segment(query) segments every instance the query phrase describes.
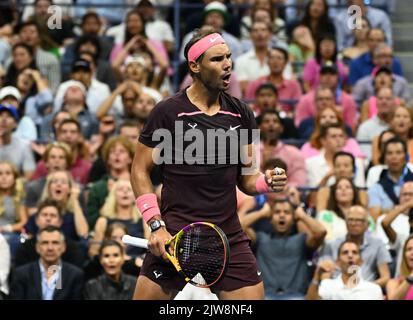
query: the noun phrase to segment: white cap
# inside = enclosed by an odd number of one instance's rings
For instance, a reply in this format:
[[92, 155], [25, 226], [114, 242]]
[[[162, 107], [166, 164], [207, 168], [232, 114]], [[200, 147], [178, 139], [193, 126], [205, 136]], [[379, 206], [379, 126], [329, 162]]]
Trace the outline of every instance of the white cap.
[[7, 86], [0, 89], [0, 100], [1, 100], [8, 96], [12, 96], [18, 100], [20, 103], [21, 97], [21, 96], [17, 88], [12, 86]]
[[85, 97], [86, 95], [86, 89], [84, 85], [80, 82], [75, 80], [69, 80], [65, 82], [64, 83], [64, 88], [63, 92], [64, 92], [63, 96], [65, 95], [68, 89], [72, 87], [76, 87], [80, 89]]
[[225, 14], [226, 12], [227, 14], [227, 9], [226, 5], [218, 1], [213, 1], [204, 7], [204, 12], [215, 11], [219, 11]]
[[144, 68], [146, 63], [144, 58], [141, 56], [133, 56], [129, 55], [125, 60], [124, 63], [125, 67], [129, 65], [130, 63], [134, 63], [135, 62], [141, 64]]

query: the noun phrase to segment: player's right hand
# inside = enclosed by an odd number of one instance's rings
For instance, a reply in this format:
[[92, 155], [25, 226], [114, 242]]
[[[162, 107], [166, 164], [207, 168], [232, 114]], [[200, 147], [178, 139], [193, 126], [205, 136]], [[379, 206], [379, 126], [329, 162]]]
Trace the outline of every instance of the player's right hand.
[[[148, 247], [151, 253], [155, 255], [155, 256], [162, 257], [164, 260], [169, 261], [167, 257], [165, 245], [172, 237], [170, 233], [163, 227], [161, 227], [161, 228], [151, 233], [148, 244]], [[173, 253], [173, 245], [169, 245], [169, 254], [172, 255]]]

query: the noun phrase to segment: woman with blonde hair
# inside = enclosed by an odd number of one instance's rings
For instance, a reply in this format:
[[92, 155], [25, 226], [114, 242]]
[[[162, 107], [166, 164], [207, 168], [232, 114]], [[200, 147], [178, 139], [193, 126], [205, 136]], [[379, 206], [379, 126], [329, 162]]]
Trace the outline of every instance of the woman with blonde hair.
[[389, 300], [413, 300], [413, 235], [410, 235], [404, 244], [403, 249], [403, 253], [402, 260], [400, 268], [400, 277], [389, 280], [386, 287], [387, 295]]
[[90, 246], [89, 255], [92, 257], [96, 255], [99, 248], [98, 244], [103, 240], [106, 231], [109, 226], [114, 223], [123, 223], [129, 231], [129, 234], [133, 236], [140, 237], [149, 236], [147, 226], [145, 229], [141, 215], [135, 205], [135, 199], [131, 184], [129, 180], [119, 180], [109, 185], [110, 192], [103, 206], [100, 211], [100, 216], [97, 221], [95, 227], [95, 231], [92, 245]]
[[9, 244], [13, 257], [19, 243], [19, 235], [27, 221], [27, 217], [22, 203], [24, 201], [25, 195], [23, 183], [19, 176], [17, 169], [13, 164], [5, 161], [0, 161], [0, 232], [5, 237]]

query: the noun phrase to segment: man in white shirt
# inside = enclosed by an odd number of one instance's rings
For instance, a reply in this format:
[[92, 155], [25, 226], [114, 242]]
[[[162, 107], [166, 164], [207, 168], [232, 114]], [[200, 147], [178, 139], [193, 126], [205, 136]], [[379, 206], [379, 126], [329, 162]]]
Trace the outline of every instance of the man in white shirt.
[[[383, 300], [383, 294], [380, 286], [374, 283], [365, 281], [359, 275], [363, 262], [361, 256], [360, 248], [358, 244], [350, 240], [345, 240], [340, 246], [338, 250], [337, 260], [335, 263], [331, 260], [325, 260], [320, 263], [317, 268], [310, 286], [307, 293], [307, 299], [315, 300]], [[338, 268], [341, 272], [339, 277], [332, 279], [334, 272]]]

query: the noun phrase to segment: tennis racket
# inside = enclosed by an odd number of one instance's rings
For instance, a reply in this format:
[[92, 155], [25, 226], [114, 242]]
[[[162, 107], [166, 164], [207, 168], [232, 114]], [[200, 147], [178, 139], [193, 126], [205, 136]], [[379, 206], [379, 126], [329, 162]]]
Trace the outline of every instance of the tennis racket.
[[[216, 225], [206, 222], [197, 222], [187, 225], [182, 229], [166, 243], [166, 253], [168, 258], [182, 277], [188, 282], [195, 286], [204, 288], [211, 287], [220, 280], [225, 273], [229, 260], [229, 245], [228, 240], [224, 232]], [[148, 248], [148, 240], [124, 235], [122, 240], [125, 244], [144, 248]], [[169, 246], [173, 246], [173, 254], [171, 255], [168, 251]]]

